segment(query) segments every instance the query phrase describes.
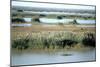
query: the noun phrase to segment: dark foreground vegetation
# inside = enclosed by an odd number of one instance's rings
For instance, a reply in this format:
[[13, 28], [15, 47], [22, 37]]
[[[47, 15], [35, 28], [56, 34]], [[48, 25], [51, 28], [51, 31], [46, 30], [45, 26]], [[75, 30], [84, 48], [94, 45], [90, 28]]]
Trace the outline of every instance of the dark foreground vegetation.
[[12, 18], [12, 23], [19, 23], [17, 22], [25, 23], [26, 21], [22, 18]]
[[91, 33], [87, 33], [83, 39], [82, 42], [84, 45], [85, 46], [91, 46], [95, 47], [95, 42], [96, 44], [95, 39], [95, 38], [93, 34]]
[[53, 48], [51, 49], [62, 48], [66, 48], [66, 47], [70, 48], [75, 46], [79, 43], [82, 43], [80, 44], [86, 47], [90, 46], [91, 47], [95, 47], [95, 34], [90, 32], [79, 35], [77, 34], [62, 32], [56, 33], [46, 32], [48, 33], [44, 32], [46, 33], [40, 33], [36, 34], [38, 33], [35, 33], [31, 34], [33, 33], [26, 35], [28, 36], [21, 37], [15, 38], [17, 39], [12, 40], [12, 48], [22, 49], [20, 50], [24, 49], [33, 48], [41, 48], [45, 49], [45, 48], [50, 49]]

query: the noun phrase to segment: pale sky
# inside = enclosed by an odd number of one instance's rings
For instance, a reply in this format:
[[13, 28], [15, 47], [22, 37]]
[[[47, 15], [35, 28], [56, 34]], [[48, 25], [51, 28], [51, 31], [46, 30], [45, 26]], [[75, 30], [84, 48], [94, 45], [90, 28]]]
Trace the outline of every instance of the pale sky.
[[95, 7], [93, 6], [86, 6], [78, 5], [74, 5], [60, 4], [53, 4], [47, 3], [43, 3], [29, 2], [22, 2], [16, 1], [12, 1], [12, 6], [21, 6], [34, 7], [47, 8], [58, 8], [63, 9], [61, 8], [66, 9], [80, 9], [91, 10], [95, 10]]

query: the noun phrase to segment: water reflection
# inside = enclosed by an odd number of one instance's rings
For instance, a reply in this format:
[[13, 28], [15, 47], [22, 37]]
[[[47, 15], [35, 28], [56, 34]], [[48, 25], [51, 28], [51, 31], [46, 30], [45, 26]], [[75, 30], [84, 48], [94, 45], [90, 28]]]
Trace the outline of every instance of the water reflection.
[[68, 62], [72, 62], [87, 61], [91, 61], [95, 60], [95, 49], [86, 49], [82, 50], [63, 50], [49, 51], [40, 50], [36, 51], [37, 50], [33, 51], [34, 50], [30, 51], [13, 51], [12, 54], [12, 65], [20, 65], [35, 64], [39, 64], [54, 63]]

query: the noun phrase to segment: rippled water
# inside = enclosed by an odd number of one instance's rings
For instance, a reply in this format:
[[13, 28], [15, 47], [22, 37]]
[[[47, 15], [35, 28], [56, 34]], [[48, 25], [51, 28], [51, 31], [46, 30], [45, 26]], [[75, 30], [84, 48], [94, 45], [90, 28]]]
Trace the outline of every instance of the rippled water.
[[41, 64], [52, 63], [56, 63], [69, 62], [73, 62], [88, 61], [94, 61], [95, 59], [95, 49], [89, 49], [75, 50], [59, 50], [61, 49], [54, 51], [49, 51], [39, 50], [35, 50], [27, 51], [29, 50], [21, 51], [12, 51], [11, 62], [12, 65], [22, 65], [37, 64]]

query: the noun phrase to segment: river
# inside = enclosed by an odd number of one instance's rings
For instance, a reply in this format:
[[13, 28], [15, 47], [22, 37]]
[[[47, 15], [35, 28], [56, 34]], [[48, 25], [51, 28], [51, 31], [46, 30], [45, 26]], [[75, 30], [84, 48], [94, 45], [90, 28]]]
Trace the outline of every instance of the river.
[[96, 59], [95, 52], [96, 54], [95, 49], [96, 48], [92, 48], [90, 49], [84, 49], [78, 50], [80, 49], [76, 50], [66, 50], [62, 49], [50, 51], [48, 50], [28, 50], [18, 51], [14, 50], [14, 52], [12, 49], [11, 63], [12, 67], [14, 65], [23, 65], [36, 64], [40, 64], [55, 63], [60, 63], [67, 62], [65, 63], [70, 62], [75, 62], [90, 61], [95, 61], [96, 60], [95, 57]]

